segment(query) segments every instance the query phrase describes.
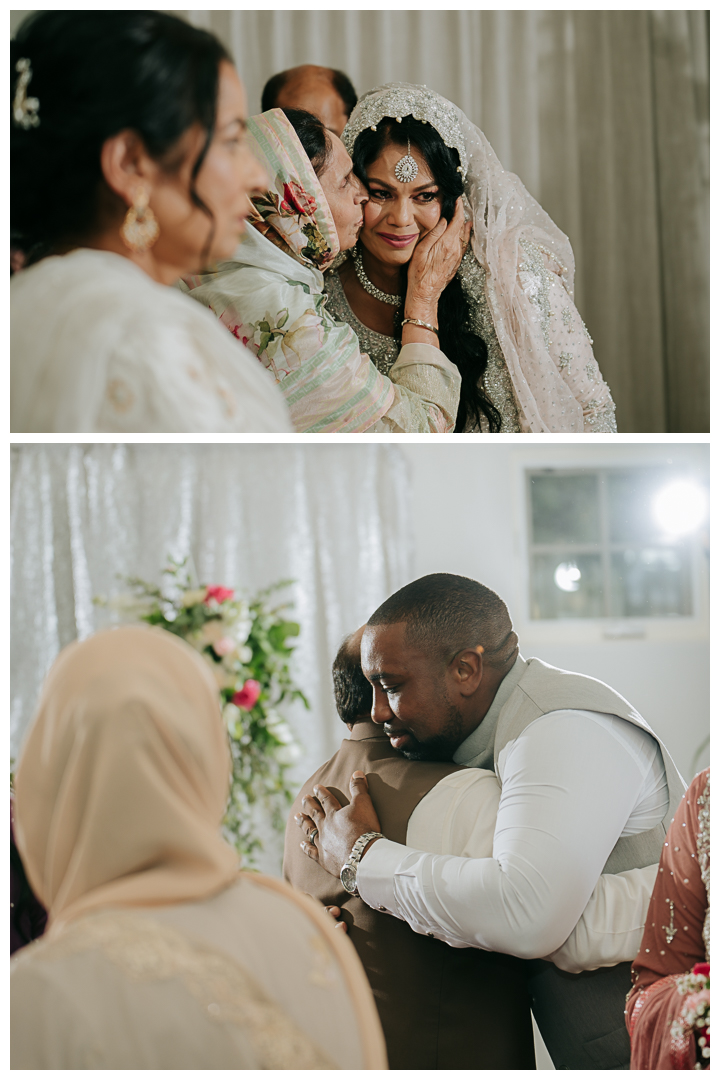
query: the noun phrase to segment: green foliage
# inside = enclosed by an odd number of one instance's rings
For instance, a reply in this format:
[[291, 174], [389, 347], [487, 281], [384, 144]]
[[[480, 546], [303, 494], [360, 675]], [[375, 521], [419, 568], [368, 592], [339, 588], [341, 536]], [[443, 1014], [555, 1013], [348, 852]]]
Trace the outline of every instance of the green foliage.
[[[192, 587], [185, 564], [171, 561], [163, 576], [167, 586], [161, 588], [137, 578], [126, 579], [133, 595], [111, 601], [111, 605], [183, 638], [209, 663], [218, 684], [222, 713], [229, 735], [232, 758], [231, 790], [222, 830], [250, 866], [255, 852], [262, 848], [255, 823], [259, 811], [268, 817], [274, 829], [282, 832], [294, 793], [287, 779], [287, 771], [301, 753], [289, 725], [278, 710], [282, 705], [299, 700], [309, 709], [307, 698], [293, 680], [289, 664], [301, 627], [286, 616], [287, 604], [271, 605], [271, 597], [293, 582], [283, 580], [257, 594], [253, 599], [236, 598], [233, 590], [216, 586]], [[212, 593], [221, 588], [220, 598]]]

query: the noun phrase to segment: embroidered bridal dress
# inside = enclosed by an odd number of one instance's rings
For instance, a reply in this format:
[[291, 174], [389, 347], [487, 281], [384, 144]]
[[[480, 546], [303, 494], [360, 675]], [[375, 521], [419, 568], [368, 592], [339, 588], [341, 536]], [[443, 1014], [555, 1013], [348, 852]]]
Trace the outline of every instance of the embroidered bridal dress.
[[[342, 137], [351, 157], [358, 134], [388, 117], [412, 116], [433, 126], [447, 146], [459, 151], [466, 209], [473, 222], [472, 240], [458, 272], [471, 309], [472, 330], [486, 341], [489, 363], [482, 382], [486, 393], [502, 417], [501, 431], [544, 432], [616, 432], [614, 403], [592, 352], [592, 342], [573, 301], [574, 260], [570, 242], [514, 174], [504, 171], [486, 137], [455, 105], [424, 86], [394, 82], [364, 94], [353, 111]], [[329, 312], [353, 328], [363, 349], [382, 372], [387, 371], [396, 357], [399, 343], [360, 324], [348, 303], [335, 265], [325, 278]]]
[[435, 346], [416, 343], [399, 348], [392, 367], [381, 373], [361, 349], [353, 329], [342, 319], [334, 319], [327, 310], [322, 270], [339, 254], [337, 233], [325, 195], [299, 139], [282, 110], [274, 109], [250, 119], [248, 129], [254, 152], [273, 181], [271, 189], [253, 200], [256, 214], [233, 259], [219, 264], [217, 272], [185, 279], [185, 287], [199, 303], [206, 305], [273, 375], [285, 397], [296, 430], [304, 432], [448, 432], [453, 430], [459, 399], [460, 378], [456, 367]]
[[16, 275], [11, 282], [11, 431], [19, 432], [285, 432], [293, 430], [284, 402], [272, 379], [211, 315], [171, 288], [158, 284], [127, 258], [107, 251], [79, 249], [63, 256], [50, 256]]
[[47, 933], [14, 955], [11, 970], [11, 1069], [371, 1069], [387, 1067], [381, 1028], [367, 979], [351, 944], [339, 936], [321, 906], [279, 880], [239, 870], [237, 854], [219, 834], [228, 794], [230, 755], [213, 676], [195, 651], [175, 636], [149, 627], [126, 627], [103, 632], [63, 650], [50, 672], [16, 772], [16, 839], [31, 886], [50, 914]]

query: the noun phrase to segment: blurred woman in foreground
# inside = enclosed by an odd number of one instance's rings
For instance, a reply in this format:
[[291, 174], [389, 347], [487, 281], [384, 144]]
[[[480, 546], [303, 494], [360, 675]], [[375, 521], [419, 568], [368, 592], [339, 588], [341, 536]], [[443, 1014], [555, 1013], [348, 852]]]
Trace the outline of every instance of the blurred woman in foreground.
[[385, 1068], [386, 1062], [380, 1025], [364, 972], [350, 943], [337, 933], [320, 906], [274, 878], [240, 872], [236, 855], [219, 831], [229, 789], [230, 757], [213, 678], [196, 652], [177, 638], [158, 629], [129, 627], [102, 632], [63, 651], [51, 669], [17, 770], [15, 819], [18, 846], [33, 890], [50, 914], [47, 934], [15, 955], [11, 975], [11, 1068], [194, 1069]]
[[248, 194], [265, 183], [264, 172], [245, 143], [245, 92], [223, 46], [213, 36], [171, 16], [151, 11], [42, 11], [25, 20], [11, 46], [11, 244], [23, 254], [26, 267], [14, 276], [11, 287], [11, 430], [18, 432], [276, 432], [292, 430], [286, 406], [268, 374], [210, 316], [166, 285], [234, 252], [250, 209]]

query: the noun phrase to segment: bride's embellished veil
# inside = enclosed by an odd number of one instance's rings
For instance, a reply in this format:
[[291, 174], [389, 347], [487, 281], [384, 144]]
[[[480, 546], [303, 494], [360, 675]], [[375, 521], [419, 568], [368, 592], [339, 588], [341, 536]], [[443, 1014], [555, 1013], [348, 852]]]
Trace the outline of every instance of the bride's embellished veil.
[[[523, 245], [530, 244], [547, 256], [572, 300], [574, 276], [574, 260], [570, 242], [515, 175], [504, 170], [484, 134], [458, 107], [426, 86], [392, 82], [362, 95], [351, 115], [341, 138], [351, 156], [357, 135], [388, 117], [402, 118], [410, 115], [433, 126], [447, 146], [458, 150], [466, 210], [473, 222], [471, 245], [474, 257], [484, 270], [486, 299], [521, 414], [521, 427], [526, 431], [564, 430], [583, 431], [582, 406], [564, 380], [548, 350], [547, 318], [538, 317], [538, 305], [524, 289], [518, 268], [527, 255]], [[462, 282], [470, 296], [480, 279], [478, 275], [468, 274]]]

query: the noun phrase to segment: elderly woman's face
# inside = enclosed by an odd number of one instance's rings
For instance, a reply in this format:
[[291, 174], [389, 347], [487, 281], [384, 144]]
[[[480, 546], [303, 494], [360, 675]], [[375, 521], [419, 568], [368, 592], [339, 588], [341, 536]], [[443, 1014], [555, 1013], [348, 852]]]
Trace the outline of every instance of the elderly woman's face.
[[[229, 258], [237, 246], [251, 210], [249, 195], [268, 186], [265, 171], [253, 155], [245, 139], [246, 102], [244, 89], [235, 69], [229, 62], [220, 65], [217, 114], [214, 135], [195, 182], [195, 192], [213, 215], [213, 220], [191, 200], [192, 169], [205, 141], [205, 132], [196, 126], [187, 132], [178, 149], [184, 156], [180, 168], [173, 172], [159, 172], [154, 182], [150, 202], [160, 227], [160, 236], [153, 253], [160, 261], [191, 271], [201, 269], [202, 264]], [[212, 241], [207, 248], [212, 229]]]
[[352, 161], [340, 139], [333, 132], [328, 132], [332, 147], [324, 168], [318, 177], [321, 186], [327, 199], [336, 227], [341, 251], [347, 250], [355, 246], [359, 230], [363, 224], [363, 206], [367, 199], [367, 193], [362, 183], [353, 171]]

